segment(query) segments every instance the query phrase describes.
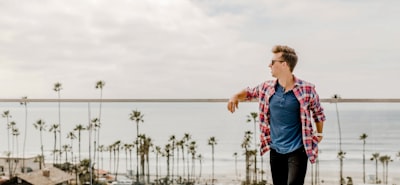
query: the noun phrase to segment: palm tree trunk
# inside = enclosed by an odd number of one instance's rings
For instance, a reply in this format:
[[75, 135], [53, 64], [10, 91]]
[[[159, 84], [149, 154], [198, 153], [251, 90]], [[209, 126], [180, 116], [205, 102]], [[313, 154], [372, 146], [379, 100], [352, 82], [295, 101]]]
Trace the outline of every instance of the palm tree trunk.
[[156, 151], [156, 184], [158, 184], [158, 179], [159, 181], [158, 176], [158, 151]]
[[[25, 121], [24, 136], [23, 151], [23, 158], [25, 159], [25, 152], [26, 146], [27, 130], [27, 106], [25, 101], [24, 103], [22, 103], [25, 107]], [[24, 159], [23, 161], [23, 166], [22, 164], [23, 169], [23, 173], [25, 173], [26, 169], [25, 168], [25, 161]]]
[[139, 182], [139, 150], [138, 146], [139, 140], [139, 121], [137, 121], [137, 129], [136, 144], [136, 157], [137, 163], [136, 167], [137, 165], [136, 174], [136, 182]]
[[214, 184], [214, 178], [215, 180], [214, 175], [214, 145], [212, 145], [212, 185]]
[[78, 130], [78, 141], [79, 147], [78, 145], [79, 149], [78, 148], [79, 151], [79, 163], [81, 160], [81, 132], [82, 131]]
[[364, 138], [363, 147], [363, 182], [365, 185], [365, 140]]

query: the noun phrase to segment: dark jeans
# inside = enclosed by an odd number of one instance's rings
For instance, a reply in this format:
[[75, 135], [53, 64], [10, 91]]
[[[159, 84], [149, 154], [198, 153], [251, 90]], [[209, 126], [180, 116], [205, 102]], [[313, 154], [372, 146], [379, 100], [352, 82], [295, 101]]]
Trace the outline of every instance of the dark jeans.
[[270, 154], [270, 163], [273, 182], [274, 185], [303, 185], [307, 169], [308, 158], [303, 147], [287, 154], [281, 154], [276, 152], [275, 150], [271, 149]]

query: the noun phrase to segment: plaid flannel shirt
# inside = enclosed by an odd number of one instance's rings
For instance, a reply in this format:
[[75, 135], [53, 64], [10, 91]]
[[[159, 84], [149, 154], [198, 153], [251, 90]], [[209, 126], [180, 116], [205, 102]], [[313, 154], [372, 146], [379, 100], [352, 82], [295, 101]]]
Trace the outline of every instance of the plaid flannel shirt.
[[[294, 77], [295, 81], [293, 92], [300, 104], [300, 118], [302, 126], [302, 139], [305, 150], [310, 162], [313, 164], [318, 156], [318, 138], [314, 134], [312, 123], [312, 119], [314, 119], [314, 122], [322, 122], [326, 120], [325, 115], [322, 108], [320, 104], [319, 97], [315, 90], [315, 86], [312, 84], [302, 80]], [[258, 99], [259, 101], [259, 117], [261, 134], [260, 136], [261, 146], [260, 151], [262, 155], [270, 150], [271, 137], [270, 132], [270, 127], [269, 100], [271, 96], [275, 93], [275, 86], [278, 80], [269, 80], [253, 88], [247, 88], [247, 100]]]

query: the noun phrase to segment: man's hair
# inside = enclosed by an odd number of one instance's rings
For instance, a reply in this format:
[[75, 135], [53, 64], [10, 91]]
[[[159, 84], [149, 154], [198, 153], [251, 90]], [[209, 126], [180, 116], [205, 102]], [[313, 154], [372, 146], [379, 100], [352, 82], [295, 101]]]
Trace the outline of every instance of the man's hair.
[[277, 45], [272, 48], [272, 51], [274, 54], [282, 52], [282, 57], [284, 61], [288, 63], [291, 72], [293, 72], [294, 69], [297, 63], [298, 58], [297, 57], [296, 53], [294, 49], [284, 45]]

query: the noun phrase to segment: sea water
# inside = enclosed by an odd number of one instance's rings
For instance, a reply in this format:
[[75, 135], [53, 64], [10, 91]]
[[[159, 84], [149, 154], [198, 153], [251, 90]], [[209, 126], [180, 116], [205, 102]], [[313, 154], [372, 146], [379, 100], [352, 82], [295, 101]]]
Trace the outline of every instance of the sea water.
[[[152, 139], [153, 145], [165, 148], [172, 136], [181, 141], [186, 133], [191, 136], [191, 140], [196, 142], [196, 156], [202, 155], [201, 166], [199, 158], [195, 160], [195, 173], [199, 175], [201, 171], [203, 178], [208, 178], [212, 171], [212, 148], [208, 143], [209, 137], [215, 137], [214, 166], [216, 178], [231, 178], [244, 177], [245, 163], [244, 150], [241, 146], [246, 131], [254, 132], [254, 121], [246, 122], [251, 112], [258, 112], [258, 104], [253, 102], [241, 103], [238, 110], [233, 114], [227, 111], [226, 103], [216, 103], [212, 102], [200, 103], [187, 102], [181, 103], [138, 103], [134, 102], [116, 103], [102, 103], [100, 116], [100, 103], [60, 103], [60, 117], [59, 114], [58, 103], [28, 103], [27, 109], [18, 103], [0, 103], [0, 109], [1, 113], [9, 109], [11, 117], [9, 121], [15, 121], [16, 125], [20, 132], [19, 137], [10, 137], [10, 144], [14, 143], [13, 152], [13, 156], [22, 156], [22, 149], [25, 132], [25, 117], [27, 111], [27, 125], [26, 156], [35, 156], [40, 154], [40, 132], [32, 126], [39, 118], [47, 124], [47, 131], [43, 131], [43, 143], [47, 162], [52, 162], [53, 156], [54, 134], [48, 131], [51, 124], [57, 124], [61, 119], [61, 130], [62, 144], [71, 144], [71, 140], [66, 138], [68, 133], [72, 131], [79, 124], [86, 127], [93, 118], [100, 118], [101, 122], [99, 143], [106, 147], [118, 141], [132, 144], [136, 138], [136, 122], [129, 119], [132, 111], [139, 111], [144, 115], [143, 122], [139, 122], [139, 134], [144, 134]], [[344, 175], [362, 172], [363, 142], [359, 136], [364, 133], [368, 135], [365, 146], [366, 166], [366, 175], [375, 174], [375, 162], [370, 160], [373, 153], [390, 156], [393, 161], [389, 163], [389, 174], [400, 174], [400, 167], [397, 155], [400, 151], [400, 103], [338, 103], [336, 112], [336, 104], [328, 103], [322, 103], [327, 119], [324, 125], [324, 137], [320, 145], [319, 166], [321, 173], [331, 174], [330, 178], [338, 178], [339, 162], [337, 155], [341, 147], [345, 154], [343, 169]], [[0, 151], [4, 154], [8, 149], [8, 139], [6, 117], [0, 120]], [[87, 158], [89, 153], [89, 136], [88, 131], [81, 131], [81, 158]], [[118, 172], [125, 173], [130, 170], [129, 158], [122, 149], [119, 155], [119, 167]], [[103, 160], [98, 162], [97, 167], [107, 170], [114, 169], [114, 164], [110, 163], [108, 151], [101, 154]], [[182, 155], [180, 150], [180, 160], [174, 159], [174, 174], [182, 174], [184, 166], [187, 174], [187, 164], [183, 165]], [[158, 157], [159, 174], [167, 175], [166, 157]], [[259, 164], [258, 168], [268, 171], [268, 153], [262, 157], [263, 164], [261, 168], [261, 157], [258, 158]], [[156, 154], [150, 153], [150, 172], [155, 175], [156, 163]], [[78, 158], [78, 139], [72, 141], [74, 159]], [[136, 171], [136, 161], [135, 150], [133, 150], [133, 171]], [[259, 135], [258, 125], [256, 125], [256, 143]], [[254, 142], [252, 138], [250, 148], [255, 148]], [[189, 157], [185, 155], [185, 164]], [[379, 161], [379, 166], [381, 172], [382, 165]], [[339, 140], [341, 134], [341, 146]], [[236, 159], [234, 153], [238, 154]], [[76, 137], [79, 133], [75, 132]], [[237, 169], [235, 165], [237, 161]]]

